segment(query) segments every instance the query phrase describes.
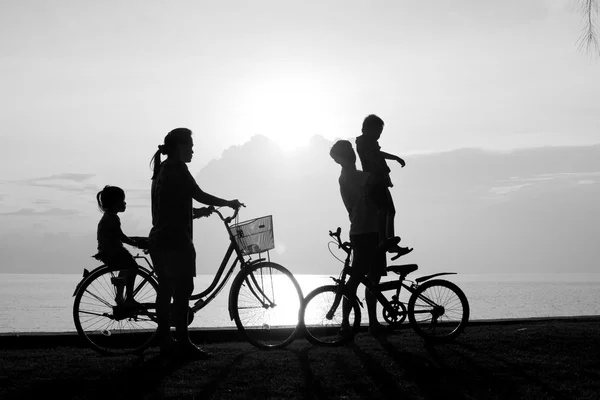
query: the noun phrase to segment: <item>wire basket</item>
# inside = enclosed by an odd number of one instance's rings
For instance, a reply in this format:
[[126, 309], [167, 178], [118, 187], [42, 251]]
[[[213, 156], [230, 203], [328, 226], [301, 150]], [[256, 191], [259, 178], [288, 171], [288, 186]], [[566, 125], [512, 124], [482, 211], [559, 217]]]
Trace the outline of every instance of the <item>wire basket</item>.
[[272, 216], [270, 215], [232, 225], [229, 228], [239, 248], [243, 255], [249, 255], [263, 252], [274, 249], [275, 246], [274, 241]]

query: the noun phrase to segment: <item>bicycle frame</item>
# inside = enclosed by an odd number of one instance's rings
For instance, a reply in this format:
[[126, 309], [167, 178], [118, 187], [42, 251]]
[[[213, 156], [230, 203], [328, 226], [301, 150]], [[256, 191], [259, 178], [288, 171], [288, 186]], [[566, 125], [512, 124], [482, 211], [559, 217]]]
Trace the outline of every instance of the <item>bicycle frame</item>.
[[[409, 285], [406, 284], [406, 275], [402, 274], [395, 280], [375, 284], [366, 276], [361, 276], [359, 280], [384, 308], [388, 312], [393, 316], [397, 315], [398, 311], [394, 309], [390, 302], [382, 293], [396, 289], [396, 292], [392, 299], [398, 301], [400, 294], [402, 288], [413, 294], [419, 286], [419, 284], [437, 276], [455, 274], [451, 272], [443, 272], [417, 278]], [[340, 237], [341, 230], [339, 227], [335, 233], [329, 232], [330, 236], [337, 240], [335, 244], [346, 252], [346, 257], [341, 275], [338, 279], [332, 278], [338, 286], [338, 292], [331, 308], [327, 315], [329, 317], [335, 313], [344, 294], [346, 283], [346, 275], [352, 275], [352, 271], [350, 267], [351, 249], [351, 244], [347, 242], [342, 243]], [[424, 295], [419, 295], [419, 299], [433, 307], [439, 306]], [[363, 307], [362, 303], [355, 293], [355, 298], [358, 304]], [[424, 310], [422, 311], [415, 311], [415, 313], [427, 313], [430, 311]]]
[[[208, 288], [199, 293], [190, 296], [190, 301], [195, 301], [194, 305], [189, 309], [194, 313], [200, 310], [209, 304], [222, 290], [233, 274], [236, 267], [239, 261], [240, 267], [240, 271], [255, 264], [267, 260], [264, 258], [260, 258], [253, 260], [249, 259], [245, 259], [228, 225], [237, 217], [239, 210], [238, 208], [231, 217], [225, 217], [216, 208], [212, 211], [217, 214], [223, 222], [229, 237], [230, 242], [215, 276]], [[263, 293], [254, 276], [251, 275], [253, 281], [247, 281], [251, 291], [265, 306], [273, 306], [273, 302]], [[148, 266], [147, 273], [156, 280], [157, 276], [155, 269], [146, 256], [138, 254], [133, 259], [143, 259]], [[83, 278], [78, 284], [73, 294], [74, 297], [83, 283], [86, 279], [95, 269], [91, 271], [84, 269]], [[138, 293], [147, 282], [142, 280], [134, 289], [134, 294]], [[234, 259], [226, 273], [225, 271], [232, 257], [234, 255]], [[231, 303], [229, 305], [229, 312], [232, 319]], [[139, 266], [140, 270], [146, 268]]]

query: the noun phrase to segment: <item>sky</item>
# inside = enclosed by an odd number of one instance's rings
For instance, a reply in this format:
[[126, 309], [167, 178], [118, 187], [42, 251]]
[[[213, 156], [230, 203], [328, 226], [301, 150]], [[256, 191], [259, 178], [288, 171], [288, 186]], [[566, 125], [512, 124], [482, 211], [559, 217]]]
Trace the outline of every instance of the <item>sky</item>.
[[148, 195], [151, 157], [169, 130], [183, 126], [194, 130], [196, 156], [189, 169], [195, 175], [233, 146], [241, 146], [256, 135], [263, 135], [277, 143], [290, 157], [318, 134], [328, 140], [358, 136], [363, 117], [374, 112], [387, 122], [381, 141], [383, 147], [400, 156], [464, 148], [483, 148], [495, 151], [544, 146], [600, 144], [600, 59], [577, 49], [584, 22], [575, 0], [439, 1], [216, 1], [23, 1], [0, 1], [0, 139], [3, 151], [0, 168], [0, 234], [40, 235], [47, 233], [78, 235], [95, 231], [94, 194], [106, 184], [122, 186], [128, 194], [129, 229], [145, 232], [149, 226]]

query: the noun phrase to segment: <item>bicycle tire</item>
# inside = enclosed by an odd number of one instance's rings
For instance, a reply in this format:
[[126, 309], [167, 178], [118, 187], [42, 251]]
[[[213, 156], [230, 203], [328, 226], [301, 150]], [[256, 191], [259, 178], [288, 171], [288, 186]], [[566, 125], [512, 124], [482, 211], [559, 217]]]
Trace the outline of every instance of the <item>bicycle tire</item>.
[[231, 314], [238, 329], [249, 343], [260, 349], [272, 349], [283, 348], [293, 341], [298, 330], [300, 318], [300, 310], [303, 299], [302, 290], [291, 272], [281, 265], [271, 262], [261, 262], [242, 269], [232, 284], [229, 301]]
[[[465, 294], [455, 283], [438, 279], [425, 282], [416, 289], [409, 299], [408, 308], [409, 320], [414, 331], [427, 341], [441, 343], [452, 341], [464, 331], [469, 319], [469, 304]], [[431, 306], [428, 302], [433, 302], [437, 306]], [[439, 314], [435, 319], [434, 314]]]
[[93, 271], [81, 284], [75, 295], [73, 310], [74, 323], [78, 333], [91, 348], [102, 354], [109, 355], [121, 355], [141, 352], [150, 346], [156, 335], [157, 322], [156, 315], [156, 295], [159, 285], [149, 271], [143, 268], [137, 269], [134, 287], [134, 299], [142, 304], [142, 308], [118, 306], [115, 301], [116, 288], [110, 279], [116, 277], [122, 269], [104, 266]]
[[349, 323], [350, 329], [342, 330], [342, 321], [343, 307], [341, 302], [330, 320], [327, 316], [336, 298], [338, 287], [334, 285], [328, 285], [317, 288], [307, 295], [303, 304], [301, 321], [302, 321], [306, 339], [313, 344], [327, 346], [338, 346], [346, 343], [352, 339], [358, 331], [360, 327], [361, 313], [360, 307], [355, 298], [348, 298], [344, 295], [344, 300], [349, 301], [350, 305]]

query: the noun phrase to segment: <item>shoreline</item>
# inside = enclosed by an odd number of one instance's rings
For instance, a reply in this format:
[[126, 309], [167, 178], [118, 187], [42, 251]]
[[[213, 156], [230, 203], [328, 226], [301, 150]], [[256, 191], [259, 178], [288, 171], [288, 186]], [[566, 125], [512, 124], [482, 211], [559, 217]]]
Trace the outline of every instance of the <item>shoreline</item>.
[[[42, 348], [54, 346], [77, 346], [86, 347], [86, 344], [76, 331], [68, 331], [66, 332], [26, 332], [0, 333], [0, 346], [7, 348]], [[555, 322], [600, 322], [600, 315], [586, 315], [580, 316], [538, 317], [503, 319], [490, 319], [469, 321], [466, 329], [473, 327], [497, 326], [550, 323]], [[244, 341], [244, 338], [237, 328], [233, 327], [223, 328], [211, 327], [209, 328], [193, 328], [189, 330], [192, 340], [198, 343], [212, 343]], [[412, 330], [407, 322], [400, 330]], [[362, 325], [360, 330], [365, 332], [368, 326]], [[299, 334], [296, 340], [302, 339], [303, 335]], [[290, 329], [292, 328], [274, 328], [278, 330]]]

